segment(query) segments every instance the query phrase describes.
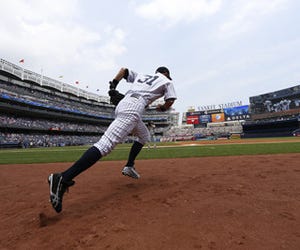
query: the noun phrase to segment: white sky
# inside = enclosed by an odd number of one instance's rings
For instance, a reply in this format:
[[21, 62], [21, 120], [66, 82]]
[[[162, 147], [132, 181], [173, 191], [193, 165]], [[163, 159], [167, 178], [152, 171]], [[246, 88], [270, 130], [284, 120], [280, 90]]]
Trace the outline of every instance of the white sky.
[[[153, 73], [158, 66], [166, 66], [170, 69], [178, 97], [174, 106], [177, 112], [185, 112], [190, 106], [194, 107], [240, 101], [245, 105], [249, 103], [249, 97], [298, 85], [300, 78], [300, 0], [131, 0], [127, 1], [121, 0], [102, 1], [97, 0], [0, 0], [0, 57], [18, 65], [20, 59], [25, 59], [24, 68], [40, 73], [42, 68], [44, 75], [71, 84], [78, 80], [82, 88], [101, 95], [107, 95], [108, 83], [116, 74], [121, 67], [127, 67], [141, 73]], [[122, 92], [128, 89], [127, 83], [123, 80], [118, 87]]]

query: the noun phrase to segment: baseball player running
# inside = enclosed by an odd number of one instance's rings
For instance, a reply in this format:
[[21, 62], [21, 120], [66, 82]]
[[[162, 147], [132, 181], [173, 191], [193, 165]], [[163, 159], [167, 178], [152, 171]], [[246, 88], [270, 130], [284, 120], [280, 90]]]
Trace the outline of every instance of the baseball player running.
[[53, 173], [49, 175], [48, 180], [50, 191], [50, 202], [57, 213], [61, 212], [62, 208], [63, 195], [67, 189], [75, 184], [74, 178], [93, 165], [101, 158], [110, 153], [117, 144], [122, 142], [129, 133], [134, 133], [138, 138], [133, 144], [130, 150], [127, 163], [123, 169], [121, 174], [137, 179], [141, 177], [134, 167], [135, 159], [143, 147], [150, 139], [150, 133], [146, 126], [142, 120], [142, 115], [146, 107], [155, 100], [164, 96], [165, 103], [157, 106], [157, 110], [162, 112], [168, 110], [173, 104], [176, 99], [176, 95], [169, 70], [165, 67], [159, 67], [154, 74], [150, 75], [139, 74], [126, 68], [121, 68], [115, 77], [110, 83], [110, 91], [115, 90], [119, 82], [123, 79], [132, 84], [130, 89], [116, 107], [115, 112], [115, 119], [110, 125], [100, 140], [91, 147], [69, 168], [63, 172], [59, 173]]

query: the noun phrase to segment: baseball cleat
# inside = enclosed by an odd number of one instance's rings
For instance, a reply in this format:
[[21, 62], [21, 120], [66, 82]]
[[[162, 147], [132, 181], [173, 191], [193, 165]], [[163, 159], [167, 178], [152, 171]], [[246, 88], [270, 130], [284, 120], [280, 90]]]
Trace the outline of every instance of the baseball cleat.
[[126, 176], [133, 177], [131, 178], [139, 179], [140, 177], [140, 176], [137, 171], [136, 171], [134, 167], [125, 166], [122, 171], [122, 174]]
[[59, 173], [53, 173], [48, 177], [48, 181], [50, 189], [50, 201], [53, 207], [57, 213], [60, 213], [62, 210], [62, 202], [64, 193], [68, 190], [69, 187], [74, 185], [76, 183], [72, 180], [68, 182], [64, 182], [61, 174]]

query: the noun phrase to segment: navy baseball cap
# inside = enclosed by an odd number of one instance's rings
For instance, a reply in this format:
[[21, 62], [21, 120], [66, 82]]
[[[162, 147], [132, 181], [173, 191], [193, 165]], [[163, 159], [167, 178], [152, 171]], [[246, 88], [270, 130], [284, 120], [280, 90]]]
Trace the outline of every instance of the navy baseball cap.
[[160, 73], [165, 74], [166, 72], [167, 77], [171, 80], [173, 79], [170, 77], [170, 73], [168, 68], [163, 66], [162, 66], [158, 68], [157, 68], [155, 73], [159, 72]]

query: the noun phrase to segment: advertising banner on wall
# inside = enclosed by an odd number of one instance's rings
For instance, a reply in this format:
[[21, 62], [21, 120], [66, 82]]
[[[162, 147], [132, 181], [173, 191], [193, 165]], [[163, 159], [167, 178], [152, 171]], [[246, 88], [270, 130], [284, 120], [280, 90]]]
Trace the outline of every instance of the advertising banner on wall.
[[199, 116], [198, 115], [195, 115], [191, 116], [187, 116], [187, 124], [199, 124]]
[[200, 115], [208, 115], [217, 113], [221, 113], [224, 111], [221, 109], [215, 109], [213, 110], [198, 111], [188, 112], [186, 114], [187, 116]]
[[249, 111], [249, 105], [245, 105], [236, 107], [229, 108], [225, 108], [222, 110], [199, 111], [191, 112], [187, 112], [187, 124], [200, 124], [204, 125], [211, 122], [222, 122], [233, 121], [246, 120], [250, 118]]
[[249, 105], [245, 105], [243, 106], [236, 107], [230, 108], [226, 108], [224, 109], [225, 119], [226, 121], [230, 121], [245, 120], [249, 118], [250, 118], [249, 111]]
[[219, 113], [215, 114], [211, 114], [211, 118], [212, 122], [223, 122], [225, 121], [225, 117], [224, 113]]
[[210, 123], [211, 121], [211, 115], [200, 115], [200, 123]]

